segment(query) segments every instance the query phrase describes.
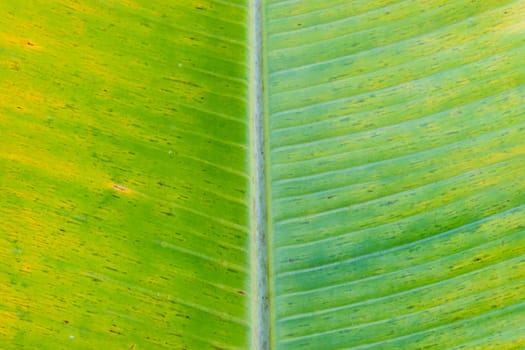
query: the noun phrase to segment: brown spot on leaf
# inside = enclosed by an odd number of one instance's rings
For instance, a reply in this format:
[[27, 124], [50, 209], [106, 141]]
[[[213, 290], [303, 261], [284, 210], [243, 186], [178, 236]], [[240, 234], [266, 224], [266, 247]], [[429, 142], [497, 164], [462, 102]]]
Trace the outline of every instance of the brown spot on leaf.
[[115, 184], [113, 184], [112, 187], [120, 191], [127, 191], [125, 190], [127, 189], [122, 186]]

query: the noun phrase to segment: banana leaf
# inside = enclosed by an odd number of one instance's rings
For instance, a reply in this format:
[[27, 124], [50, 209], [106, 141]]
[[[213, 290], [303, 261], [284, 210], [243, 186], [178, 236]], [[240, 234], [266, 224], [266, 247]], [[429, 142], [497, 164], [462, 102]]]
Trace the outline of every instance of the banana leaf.
[[0, 322], [0, 349], [519, 349], [525, 346], [525, 13], [525, 1], [319, 0], [4, 0], [0, 2]]

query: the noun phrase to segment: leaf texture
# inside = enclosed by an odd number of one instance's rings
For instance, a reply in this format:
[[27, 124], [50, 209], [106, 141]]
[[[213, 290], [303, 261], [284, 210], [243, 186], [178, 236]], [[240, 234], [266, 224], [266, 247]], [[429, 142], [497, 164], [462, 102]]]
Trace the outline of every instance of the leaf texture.
[[[176, 0], [85, 0], [27, 1], [3, 0], [0, 7], [0, 349], [248, 349], [265, 342], [254, 340], [268, 325], [272, 349], [519, 349], [525, 347], [525, 70], [525, 1], [395, 0]], [[254, 103], [257, 73], [263, 78], [265, 137], [265, 168], [254, 168]], [[258, 252], [268, 250], [269, 324], [254, 314], [260, 296]], [[258, 251], [259, 238], [254, 234], [261, 198], [266, 198], [268, 246]], [[254, 61], [254, 6], [262, 5], [262, 68]]]
[[249, 338], [249, 185], [247, 91], [248, 9], [245, 1], [82, 0], [32, 1], [5, 0], [0, 3], [0, 217], [0, 349], [247, 349]]
[[524, 1], [399, 1], [290, 0], [268, 1], [265, 10], [265, 33], [270, 203], [272, 332], [274, 349], [516, 349], [524, 347], [525, 297], [525, 134]]

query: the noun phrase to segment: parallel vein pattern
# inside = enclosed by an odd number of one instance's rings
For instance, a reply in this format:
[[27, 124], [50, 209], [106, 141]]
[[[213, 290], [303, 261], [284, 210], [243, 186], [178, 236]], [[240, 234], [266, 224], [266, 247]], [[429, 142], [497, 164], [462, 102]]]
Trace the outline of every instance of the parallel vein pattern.
[[489, 1], [357, 0], [290, 0], [266, 2], [267, 105], [269, 124], [272, 259], [271, 264], [273, 340], [276, 349], [515, 349], [525, 347], [525, 160], [525, 68], [525, 1], [493, 0]]
[[28, 1], [4, 0], [0, 2], [0, 304], [0, 349], [247, 349], [249, 342], [250, 253], [248, 129], [248, 6], [245, 0], [115, 0], [109, 1], [87, 0]]

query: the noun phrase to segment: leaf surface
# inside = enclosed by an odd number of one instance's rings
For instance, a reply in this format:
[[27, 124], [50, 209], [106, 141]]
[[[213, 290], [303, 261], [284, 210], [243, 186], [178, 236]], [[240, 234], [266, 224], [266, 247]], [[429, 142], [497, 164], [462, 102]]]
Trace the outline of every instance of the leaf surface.
[[44, 1], [4, 1], [0, 5], [0, 117], [1, 127], [0, 170], [0, 349], [247, 349], [249, 338], [249, 196], [247, 88], [247, 43], [248, 13], [245, 1]]
[[525, 347], [525, 112], [524, 29], [525, 1], [323, 0], [113, 0], [1, 1], [0, 7], [0, 349], [250, 349], [269, 342], [272, 349], [516, 349]]
[[525, 229], [525, 150], [523, 139], [525, 128], [524, 91], [524, 26], [525, 2], [521, 1], [304, 1], [268, 1], [265, 14], [265, 44], [269, 156], [271, 263], [270, 271], [273, 345], [277, 349], [413, 349], [478, 348], [511, 349], [524, 347]]

